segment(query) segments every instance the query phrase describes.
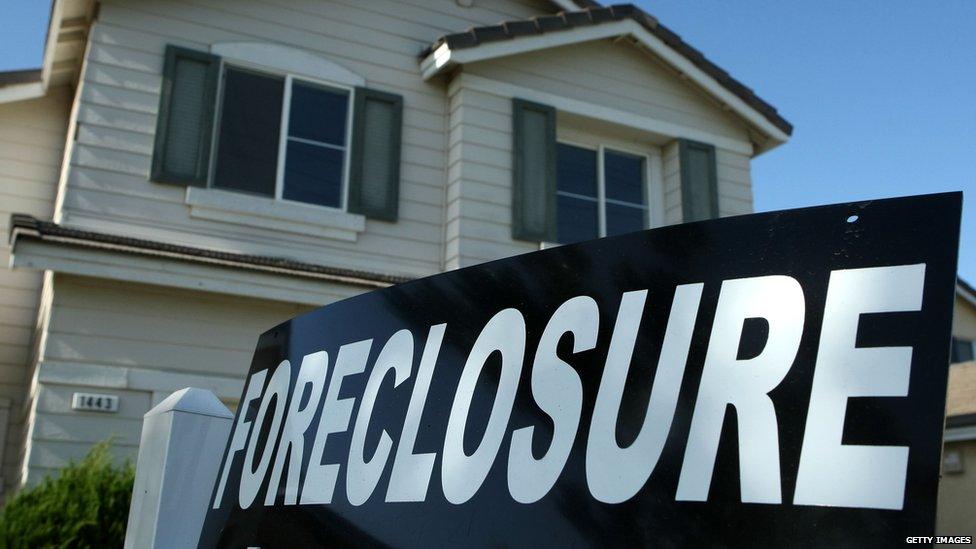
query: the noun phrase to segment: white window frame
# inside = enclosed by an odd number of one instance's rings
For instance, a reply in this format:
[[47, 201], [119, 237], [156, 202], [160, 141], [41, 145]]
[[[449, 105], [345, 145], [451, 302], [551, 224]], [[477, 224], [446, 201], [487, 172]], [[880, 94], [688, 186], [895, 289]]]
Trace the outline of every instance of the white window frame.
[[[221, 58], [217, 93], [218, 97], [217, 115], [212, 130], [212, 149], [216, 154], [211, 154], [208, 182], [208, 188], [223, 190], [230, 192], [242, 192], [231, 189], [222, 189], [213, 185], [219, 153], [219, 130], [223, 114], [225, 77], [227, 69], [239, 69], [273, 77], [280, 77], [284, 79], [275, 186], [274, 200], [284, 203], [304, 205], [336, 211], [346, 212], [348, 205], [348, 193], [351, 156], [351, 146], [355, 87], [349, 84], [279, 70], [263, 65], [242, 60]], [[296, 79], [317, 86], [346, 91], [348, 96], [342, 181], [341, 182], [341, 203], [339, 207], [297, 201], [283, 198], [285, 167], [286, 162], [292, 88], [293, 83]]]
[[[652, 156], [646, 152], [613, 145], [609, 145], [602, 143], [596, 146], [568, 139], [556, 139], [557, 145], [561, 144], [568, 145], [596, 152], [597, 156], [596, 168], [597, 174], [598, 238], [606, 237], [606, 186], [604, 164], [604, 154], [608, 150], [642, 158], [644, 166], [644, 195], [646, 202], [644, 206], [644, 230], [652, 228], [654, 223], [651, 200], [655, 196], [653, 192], [652, 167]], [[552, 242], [544, 242], [543, 248], [559, 246], [563, 244]]]
[[[289, 134], [292, 87], [295, 79], [321, 87], [345, 90], [347, 94], [346, 130], [344, 138], [343, 157], [343, 170], [341, 182], [340, 207], [327, 206], [316, 204], [312, 204], [321, 207], [346, 211], [348, 203], [348, 187], [351, 157], [351, 148], [354, 100], [354, 88], [342, 85], [290, 74], [286, 74], [283, 100], [276, 180], [275, 199], [285, 202], [308, 204], [308, 203], [283, 198], [285, 172], [288, 140], [293, 139]], [[303, 142], [336, 150], [341, 148], [334, 145], [298, 138], [293, 138]]]

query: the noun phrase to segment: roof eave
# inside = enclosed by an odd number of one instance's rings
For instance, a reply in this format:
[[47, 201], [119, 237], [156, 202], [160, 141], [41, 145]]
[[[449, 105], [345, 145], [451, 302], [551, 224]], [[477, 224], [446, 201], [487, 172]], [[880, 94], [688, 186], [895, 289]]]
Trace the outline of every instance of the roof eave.
[[18, 255], [18, 242], [31, 241], [106, 251], [120, 254], [142, 256], [219, 267], [234, 268], [263, 273], [296, 277], [371, 288], [383, 288], [395, 284], [410, 281], [413, 277], [402, 275], [369, 272], [302, 262], [284, 258], [252, 255], [233, 252], [224, 252], [139, 238], [95, 232], [67, 227], [51, 222], [43, 221], [26, 214], [12, 214], [10, 220], [9, 244], [11, 251], [11, 265], [15, 264], [14, 258]]
[[957, 276], [956, 293], [966, 301], [975, 307], [976, 307], [976, 290], [966, 281], [960, 277]]

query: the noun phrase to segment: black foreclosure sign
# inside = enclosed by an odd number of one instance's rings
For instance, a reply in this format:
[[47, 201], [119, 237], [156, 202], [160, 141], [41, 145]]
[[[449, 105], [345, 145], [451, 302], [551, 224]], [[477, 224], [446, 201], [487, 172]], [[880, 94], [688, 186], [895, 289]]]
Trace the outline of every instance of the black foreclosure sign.
[[953, 193], [793, 210], [686, 224], [549, 249], [413, 281], [332, 304], [268, 330], [259, 340], [206, 520], [201, 546], [278, 547], [365, 545], [418, 546], [499, 546], [886, 545], [933, 533], [939, 469], [962, 194]]

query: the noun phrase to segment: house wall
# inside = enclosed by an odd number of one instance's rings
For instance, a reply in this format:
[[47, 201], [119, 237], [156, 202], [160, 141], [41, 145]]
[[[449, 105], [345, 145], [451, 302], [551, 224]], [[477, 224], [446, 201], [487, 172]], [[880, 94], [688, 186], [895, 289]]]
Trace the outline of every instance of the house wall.
[[[233, 252], [286, 257], [323, 265], [418, 276], [538, 249], [538, 244], [511, 239], [512, 135], [511, 94], [495, 92], [443, 77], [422, 81], [417, 55], [440, 35], [471, 27], [553, 11], [545, 0], [499, 0], [462, 8], [453, 0], [339, 0], [103, 0], [92, 27], [69, 131], [68, 166], [61, 177], [54, 217], [67, 226]], [[212, 44], [235, 41], [268, 42], [308, 50], [365, 77], [367, 86], [400, 94], [405, 98], [399, 220], [395, 223], [368, 220], [355, 242], [258, 227], [241, 218], [232, 223], [192, 217], [184, 188], [148, 182], [164, 51], [167, 43], [206, 51]], [[26, 432], [7, 440], [26, 441], [23, 467], [4, 473], [8, 483], [36, 480], [84, 453], [91, 444], [115, 434], [119, 455], [135, 455], [143, 413], [172, 391], [189, 385], [211, 389], [228, 402], [237, 397], [258, 333], [307, 309], [289, 289], [289, 303], [61, 274], [46, 276], [41, 300], [39, 273], [0, 271], [25, 282], [25, 293], [0, 291], [0, 299], [21, 302], [22, 342], [0, 348], [0, 367], [8, 356], [20, 359], [19, 384], [10, 385], [10, 395], [29, 394]], [[462, 72], [530, 89], [609, 106], [711, 136], [724, 143], [717, 150], [721, 215], [752, 211], [748, 130], [699, 91], [632, 46], [607, 41], [544, 53], [516, 68], [514, 57], [465, 67]], [[680, 173], [675, 135], [638, 131], [559, 112], [558, 136], [568, 141], [609, 145], [648, 154], [653, 178], [660, 180], [660, 195], [653, 198], [657, 225], [681, 222]], [[16, 202], [12, 210], [50, 218], [70, 97], [64, 95], [60, 110], [42, 106], [31, 112], [23, 102], [10, 106], [32, 124], [52, 118], [49, 133], [60, 139], [34, 169], [43, 172], [47, 201], [34, 208]], [[71, 394], [80, 391], [118, 394], [123, 402], [118, 415], [70, 411]], [[37, 301], [44, 303], [36, 346], [37, 364], [29, 390], [23, 386]], [[323, 284], [315, 303], [356, 294], [363, 289]], [[132, 258], [127, 273], [154, 269], [154, 259]], [[201, 280], [218, 279], [219, 269], [193, 265]], [[3, 132], [7, 126], [0, 123], [0, 177], [5, 174]], [[0, 370], [0, 397], [6, 390], [6, 370]], [[84, 251], [90, 262], [109, 252]], [[33, 173], [17, 164], [11, 174]]]
[[[83, 457], [92, 444], [114, 436], [115, 453], [121, 457], [136, 458], [143, 414], [173, 391], [189, 386], [211, 390], [226, 402], [233, 405], [243, 389], [243, 381], [259, 335], [279, 323], [311, 309], [310, 306], [129, 283], [121, 283], [94, 278], [57, 275], [52, 280], [53, 295], [45, 341], [38, 364], [33, 415], [29, 424], [29, 456], [23, 470], [24, 480], [33, 483], [73, 459]], [[70, 410], [73, 392], [93, 392], [120, 396], [119, 413], [113, 414]]]
[[[577, 44], [471, 64], [464, 68], [465, 73], [495, 81], [507, 83], [663, 122], [686, 129], [683, 135], [648, 134], [638, 139], [666, 146], [676, 137], [693, 138], [716, 146], [720, 216], [752, 213], [753, 207], [750, 169], [751, 151], [749, 130], [745, 124], [651, 54], [628, 43], [611, 40], [598, 40], [582, 44]], [[666, 203], [669, 223], [680, 223], [680, 186], [669, 185]], [[678, 164], [665, 162], [667, 176], [678, 172]], [[621, 128], [613, 133], [628, 133]], [[677, 160], [676, 149], [670, 158]]]
[[680, 176], [680, 145], [675, 141], [663, 147], [663, 171], [665, 194], [665, 218], [666, 224], [677, 224], [682, 222], [683, 218], [681, 185]]
[[976, 512], [974, 512], [974, 495], [976, 495], [976, 440], [963, 441], [947, 443], [944, 451], [957, 451], [961, 453], [965, 470], [961, 473], [942, 474], [939, 485], [938, 506], [936, 533], [940, 535], [971, 535], [976, 529]]
[[[0, 266], [6, 266], [10, 261], [9, 232], [10, 214], [25, 213], [44, 219], [51, 217], [62, 158], [72, 91], [66, 87], [51, 90], [44, 98], [0, 105]], [[38, 314], [38, 303], [43, 274], [37, 272], [0, 269], [0, 410], [6, 411], [7, 425], [0, 425], [0, 432], [6, 429], [2, 453], [2, 493], [16, 482], [22, 438], [23, 413], [31, 343]]]
[[605, 39], [503, 57], [470, 64], [464, 67], [465, 72], [494, 80], [519, 84], [537, 90], [609, 107], [705, 132], [747, 142], [748, 136], [745, 125], [701, 91], [695, 88], [653, 55], [625, 42]]
[[512, 240], [512, 99], [453, 86], [450, 95], [447, 207], [445, 265], [449, 269], [464, 267], [489, 260], [539, 250], [539, 243]]
[[[445, 266], [455, 268], [538, 249], [538, 244], [511, 239], [512, 129], [512, 98], [518, 96], [520, 90], [543, 93], [604, 106], [686, 127], [702, 134], [716, 136], [719, 208], [722, 217], [753, 212], [749, 154], [742, 151], [750, 146], [747, 128], [692, 86], [682, 81], [648, 54], [632, 46], [604, 40], [481, 62], [463, 67], [461, 77], [455, 77], [448, 89], [448, 158]], [[559, 111], [557, 117], [557, 139], [593, 146], [606, 145], [648, 155], [655, 193], [650, 199], [656, 226], [682, 222], [679, 160], [674, 136], [642, 131]], [[735, 151], [723, 145], [727, 141], [739, 144]]]
[[[245, 253], [282, 256], [340, 267], [420, 276], [440, 271], [443, 265], [447, 114], [443, 83], [423, 83], [418, 70], [418, 53], [439, 36], [463, 28], [533, 15], [551, 8], [542, 0], [506, 0], [477, 3], [468, 9], [451, 0], [396, 2], [389, 0], [326, 2], [316, 1], [142, 0], [137, 2], [104, 0], [90, 34], [91, 43], [83, 71], [78, 119], [77, 145], [72, 153], [61, 220], [67, 225], [198, 246], [232, 250]], [[405, 101], [399, 220], [395, 223], [369, 220], [355, 243], [256, 227], [244, 221], [234, 224], [190, 217], [183, 188], [148, 182], [164, 51], [167, 43], [206, 51], [211, 44], [234, 41], [259, 41], [301, 48], [334, 61], [365, 78], [367, 86], [400, 94]]]
[[955, 297], [952, 335], [964, 339], [972, 341], [976, 341], [976, 308], [973, 304], [961, 297], [957, 293]]

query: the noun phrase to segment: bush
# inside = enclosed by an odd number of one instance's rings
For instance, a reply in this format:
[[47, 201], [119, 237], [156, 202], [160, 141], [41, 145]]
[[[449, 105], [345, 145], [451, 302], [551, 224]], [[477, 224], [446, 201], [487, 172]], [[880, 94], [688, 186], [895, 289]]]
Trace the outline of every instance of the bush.
[[124, 538], [134, 478], [134, 468], [128, 461], [120, 467], [113, 466], [109, 450], [109, 442], [103, 442], [94, 446], [85, 458], [62, 469], [56, 478], [48, 477], [38, 486], [22, 491], [9, 501], [0, 514], [0, 547], [18, 548], [23, 547], [122, 547]]

